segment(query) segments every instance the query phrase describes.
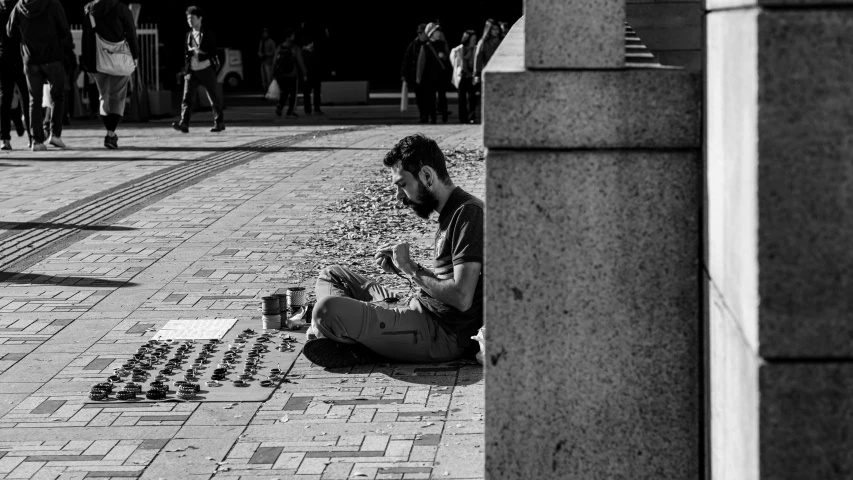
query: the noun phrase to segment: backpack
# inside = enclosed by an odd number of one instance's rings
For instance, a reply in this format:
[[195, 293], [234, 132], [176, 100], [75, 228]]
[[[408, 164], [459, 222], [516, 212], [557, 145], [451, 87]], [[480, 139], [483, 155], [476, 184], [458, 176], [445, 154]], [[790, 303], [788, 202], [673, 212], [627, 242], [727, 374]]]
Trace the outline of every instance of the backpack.
[[287, 76], [291, 75], [295, 65], [292, 49], [291, 47], [280, 46], [277, 50], [274, 61], [274, 76], [278, 77], [281, 76]]

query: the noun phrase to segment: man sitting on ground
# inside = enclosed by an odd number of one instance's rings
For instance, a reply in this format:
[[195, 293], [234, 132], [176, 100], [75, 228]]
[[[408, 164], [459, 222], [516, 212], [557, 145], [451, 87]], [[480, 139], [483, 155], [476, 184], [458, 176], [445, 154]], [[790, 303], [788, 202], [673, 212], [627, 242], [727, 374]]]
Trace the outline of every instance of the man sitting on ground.
[[402, 272], [421, 289], [409, 304], [391, 308], [383, 300], [391, 296], [387, 288], [342, 266], [325, 267], [321, 272], [315, 286], [318, 301], [313, 310], [310, 336], [326, 337], [309, 341], [302, 350], [307, 359], [320, 366], [332, 368], [372, 363], [386, 359], [408, 362], [442, 362], [460, 358], [472, 344], [471, 338], [483, 324], [483, 282], [482, 277], [484, 226], [483, 202], [454, 185], [448, 174], [444, 154], [435, 141], [419, 134], [405, 137], [384, 157], [383, 164], [391, 169], [391, 178], [396, 190], [396, 198], [422, 218], [428, 218], [433, 211], [439, 214], [439, 224], [434, 243], [434, 270], [429, 270], [410, 259], [409, 243], [389, 243], [379, 248], [375, 256], [378, 265], [387, 273]]

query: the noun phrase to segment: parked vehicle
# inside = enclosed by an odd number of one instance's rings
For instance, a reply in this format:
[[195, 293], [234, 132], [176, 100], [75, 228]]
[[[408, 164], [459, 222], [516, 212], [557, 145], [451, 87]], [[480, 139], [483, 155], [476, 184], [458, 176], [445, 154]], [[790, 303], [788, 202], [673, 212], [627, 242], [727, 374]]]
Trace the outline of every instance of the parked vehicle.
[[243, 81], [244, 77], [242, 55], [240, 50], [229, 48], [219, 48], [217, 53], [220, 63], [220, 68], [217, 75], [217, 82], [223, 84], [224, 88], [233, 90], [238, 88]]

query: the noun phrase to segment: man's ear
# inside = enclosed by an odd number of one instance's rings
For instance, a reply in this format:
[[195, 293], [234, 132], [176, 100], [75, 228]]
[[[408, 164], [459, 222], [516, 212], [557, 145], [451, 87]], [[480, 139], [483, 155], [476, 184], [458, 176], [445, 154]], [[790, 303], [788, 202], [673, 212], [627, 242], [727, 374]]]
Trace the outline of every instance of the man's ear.
[[430, 166], [425, 166], [420, 169], [419, 175], [421, 182], [428, 187], [432, 187], [432, 185], [436, 178], [434, 170]]

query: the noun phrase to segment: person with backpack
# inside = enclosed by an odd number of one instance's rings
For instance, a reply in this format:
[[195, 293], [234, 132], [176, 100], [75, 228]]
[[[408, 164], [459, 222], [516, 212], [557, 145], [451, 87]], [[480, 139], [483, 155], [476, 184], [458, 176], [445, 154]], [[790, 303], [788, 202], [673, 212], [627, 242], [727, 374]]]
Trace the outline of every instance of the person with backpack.
[[294, 110], [296, 102], [298, 81], [308, 82], [301, 49], [295, 40], [296, 34], [294, 30], [288, 28], [284, 33], [285, 41], [277, 48], [274, 64], [274, 76], [280, 88], [281, 92], [275, 111], [276, 116], [281, 116], [285, 103], [289, 106], [285, 117], [292, 118], [298, 117]]
[[[94, 0], [84, 7], [85, 18], [83, 24], [82, 47], [82, 68], [92, 76], [96, 85], [100, 101], [99, 114], [107, 133], [104, 139], [105, 149], [118, 149], [118, 137], [115, 132], [124, 112], [130, 79], [130, 75], [116, 75], [98, 70], [97, 50], [98, 36], [103, 41], [115, 43], [126, 41], [135, 65], [138, 60], [140, 52], [134, 19], [130, 10], [126, 5], [116, 0]], [[94, 103], [94, 98], [90, 95], [90, 102]]]
[[204, 11], [196, 6], [190, 6], [186, 11], [187, 22], [191, 29], [187, 34], [184, 46], [185, 65], [183, 73], [184, 77], [184, 86], [181, 109], [181, 120], [172, 124], [173, 129], [185, 133], [189, 133], [189, 124], [192, 112], [192, 102], [199, 86], [204, 86], [214, 114], [214, 125], [209, 131], [214, 132], [220, 132], [225, 130], [223, 110], [218, 96], [216, 92], [216, 68], [218, 63], [216, 39], [212, 30], [203, 25]]
[[45, 84], [49, 84], [49, 95], [54, 107], [50, 121], [50, 137], [47, 142], [58, 148], [67, 148], [61, 138], [62, 130], [62, 115], [65, 99], [64, 92], [65, 78], [63, 44], [71, 35], [64, 9], [59, 0], [20, 0], [10, 14], [6, 27], [7, 35], [12, 38], [21, 38], [21, 50], [30, 99], [30, 116], [33, 135], [32, 151], [46, 151], [45, 132], [42, 123], [42, 111], [43, 89]]
[[[426, 34], [429, 40], [421, 49], [418, 60], [417, 69], [417, 81], [425, 95], [424, 104], [426, 108], [430, 123], [436, 124], [437, 111], [441, 113], [443, 123], [447, 122], [448, 116], [446, 89], [451, 80], [452, 68], [449, 57], [449, 50], [446, 42], [441, 40], [440, 25], [431, 22], [426, 28]], [[439, 99], [436, 106], [436, 94]]]

